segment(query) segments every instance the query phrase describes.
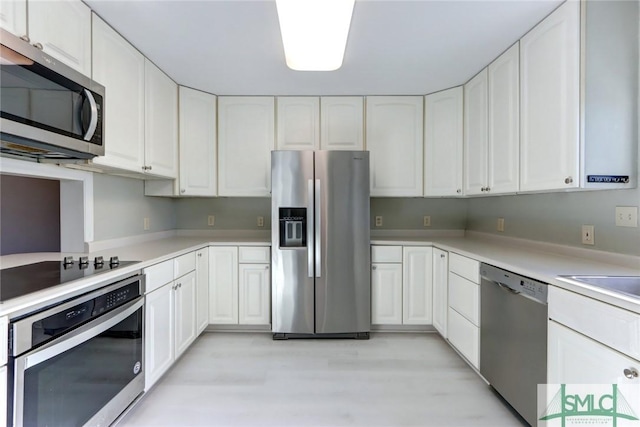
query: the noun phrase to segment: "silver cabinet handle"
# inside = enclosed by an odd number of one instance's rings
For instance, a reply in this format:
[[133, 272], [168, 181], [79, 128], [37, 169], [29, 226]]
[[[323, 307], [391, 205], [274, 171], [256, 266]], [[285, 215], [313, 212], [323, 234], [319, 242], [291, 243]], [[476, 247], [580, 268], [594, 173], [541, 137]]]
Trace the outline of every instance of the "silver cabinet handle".
[[445, 258], [445, 255], [443, 254], [440, 255], [441, 258]]
[[187, 191], [185, 189], [181, 189], [181, 193], [183, 194]]
[[198, 257], [202, 257], [202, 253], [198, 253]]
[[43, 50], [43, 45], [41, 43], [37, 42], [33, 44], [34, 47], [40, 50]]
[[485, 190], [485, 191], [489, 192], [490, 191], [490, 187], [486, 187]]
[[461, 194], [462, 190], [461, 189], [457, 189], [456, 192], [459, 194]]
[[633, 379], [638, 377], [639, 375], [638, 371], [634, 368], [627, 368], [623, 370], [624, 376], [629, 379]]
[[147, 168], [148, 170], [152, 170], [152, 166], [148, 166]]
[[372, 269], [375, 270], [377, 269], [377, 266], [372, 266]]
[[30, 37], [29, 39], [28, 35], [24, 35], [20, 37], [20, 39], [28, 43], [30, 42]]
[[268, 270], [269, 268], [268, 264], [266, 267], [265, 265], [265, 270]]
[[573, 181], [572, 177], [568, 177], [564, 180], [565, 184], [571, 184]]

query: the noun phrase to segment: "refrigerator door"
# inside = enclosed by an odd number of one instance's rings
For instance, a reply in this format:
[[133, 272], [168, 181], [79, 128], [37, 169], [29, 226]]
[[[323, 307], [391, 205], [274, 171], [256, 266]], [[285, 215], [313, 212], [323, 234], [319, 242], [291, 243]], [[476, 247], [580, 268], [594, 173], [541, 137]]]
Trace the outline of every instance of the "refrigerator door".
[[315, 200], [316, 274], [315, 295], [316, 307], [315, 316], [316, 334], [326, 334], [369, 332], [371, 323], [370, 308], [371, 301], [370, 278], [370, 242], [369, 153], [362, 151], [315, 151]]
[[314, 168], [312, 151], [272, 151], [272, 165], [272, 333], [299, 334], [314, 334], [314, 317], [313, 210]]

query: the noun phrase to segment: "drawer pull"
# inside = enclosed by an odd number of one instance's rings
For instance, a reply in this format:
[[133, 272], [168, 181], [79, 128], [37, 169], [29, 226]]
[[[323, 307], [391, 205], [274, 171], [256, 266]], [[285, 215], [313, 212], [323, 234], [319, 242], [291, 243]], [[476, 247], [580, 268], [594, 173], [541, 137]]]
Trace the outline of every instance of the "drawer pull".
[[638, 376], [639, 375], [637, 370], [633, 368], [629, 369], [629, 368], [623, 370], [623, 372], [626, 378], [631, 379], [637, 378]]

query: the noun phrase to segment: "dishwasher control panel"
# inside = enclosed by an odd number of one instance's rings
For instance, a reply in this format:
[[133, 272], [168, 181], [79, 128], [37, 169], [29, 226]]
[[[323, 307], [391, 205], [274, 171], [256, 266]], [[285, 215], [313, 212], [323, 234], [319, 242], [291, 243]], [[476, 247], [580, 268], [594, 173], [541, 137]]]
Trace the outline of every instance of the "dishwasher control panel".
[[526, 296], [544, 304], [547, 304], [548, 284], [490, 265], [482, 263], [480, 269], [480, 274], [483, 280], [494, 282], [504, 289], [508, 289], [512, 292]]

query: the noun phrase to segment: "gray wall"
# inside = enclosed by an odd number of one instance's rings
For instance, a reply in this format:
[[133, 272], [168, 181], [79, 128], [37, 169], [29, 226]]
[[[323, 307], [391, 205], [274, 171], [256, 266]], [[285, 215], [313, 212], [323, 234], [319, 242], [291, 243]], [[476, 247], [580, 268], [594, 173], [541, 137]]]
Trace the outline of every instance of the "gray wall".
[[0, 175], [0, 255], [5, 255], [17, 253], [44, 252], [60, 252], [60, 181], [5, 175]]
[[[640, 189], [625, 190], [593, 191], [505, 196], [469, 199], [467, 230], [479, 231], [521, 238], [633, 255], [640, 255], [640, 228], [615, 227], [615, 206], [638, 206], [640, 202]], [[581, 228], [583, 224], [594, 225], [595, 246], [589, 246], [581, 244]], [[497, 233], [496, 226], [498, 216], [505, 218], [505, 232]]]
[[[98, 241], [131, 236], [154, 232], [176, 229], [176, 218], [173, 198], [144, 197], [144, 181], [95, 173], [94, 178], [94, 240]], [[145, 217], [150, 218], [150, 228], [147, 232], [143, 228], [143, 221]]]
[[[205, 230], [270, 230], [271, 198], [191, 198], [176, 200], [177, 229]], [[209, 215], [215, 215], [215, 224], [212, 228], [206, 224]], [[264, 216], [264, 227], [257, 227], [257, 216]]]
[[[466, 225], [468, 200], [462, 199], [389, 198], [388, 198], [371, 198], [371, 230], [382, 230], [389, 229], [400, 230], [464, 230]], [[426, 214], [431, 216], [431, 227], [423, 227], [423, 218]], [[383, 216], [383, 227], [375, 227], [375, 216]]]

